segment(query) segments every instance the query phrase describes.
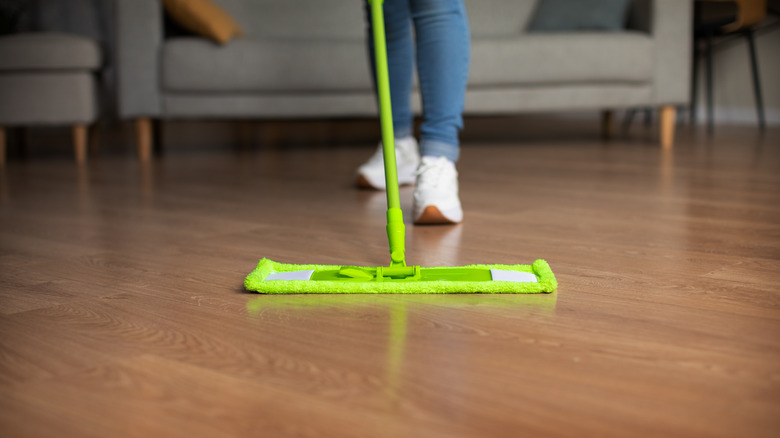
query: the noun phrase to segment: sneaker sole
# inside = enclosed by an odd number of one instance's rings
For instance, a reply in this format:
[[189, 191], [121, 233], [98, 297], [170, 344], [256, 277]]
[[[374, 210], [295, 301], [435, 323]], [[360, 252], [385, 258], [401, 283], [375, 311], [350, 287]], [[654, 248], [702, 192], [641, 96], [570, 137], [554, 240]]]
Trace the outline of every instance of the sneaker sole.
[[460, 223], [445, 216], [437, 207], [433, 206], [427, 206], [424, 210], [420, 217], [415, 220], [414, 224], [424, 224], [422, 225], [431, 224], [455, 224]]
[[363, 175], [358, 175], [357, 179], [356, 180], [356, 186], [359, 188], [365, 189], [384, 190], [384, 187], [380, 188], [376, 187], [369, 182]]

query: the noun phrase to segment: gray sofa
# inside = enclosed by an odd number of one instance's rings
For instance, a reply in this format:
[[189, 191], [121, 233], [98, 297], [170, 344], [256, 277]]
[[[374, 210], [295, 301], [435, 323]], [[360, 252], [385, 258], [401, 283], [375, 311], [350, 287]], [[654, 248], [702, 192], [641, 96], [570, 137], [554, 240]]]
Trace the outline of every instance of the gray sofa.
[[[362, 0], [213, 0], [238, 21], [246, 35], [221, 46], [201, 37], [165, 38], [160, 0], [117, 0], [118, 105], [121, 118], [136, 120], [139, 154], [143, 160], [149, 157], [153, 119], [225, 118], [375, 117], [377, 111], [372, 89], [366, 51], [364, 14]], [[472, 35], [472, 60], [465, 109], [467, 115], [513, 114], [523, 112], [571, 110], [609, 110], [649, 106], [660, 110], [660, 143], [672, 146], [676, 106], [688, 103], [691, 35], [691, 3], [686, 0], [634, 0], [630, 6], [627, 30], [614, 32], [531, 33], [526, 30], [538, 0], [466, 0]]]
[[97, 41], [79, 35], [49, 32], [32, 32], [0, 36], [0, 126], [0, 166], [5, 165], [6, 153], [5, 127], [47, 125], [71, 125], [76, 162], [80, 164], [86, 162], [88, 127], [98, 118], [96, 75], [102, 65], [103, 54]]

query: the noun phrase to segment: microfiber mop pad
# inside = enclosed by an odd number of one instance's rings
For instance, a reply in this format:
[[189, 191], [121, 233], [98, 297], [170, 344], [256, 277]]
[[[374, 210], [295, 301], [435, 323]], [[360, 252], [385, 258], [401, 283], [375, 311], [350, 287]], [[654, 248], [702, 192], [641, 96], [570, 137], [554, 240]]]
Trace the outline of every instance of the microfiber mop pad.
[[[419, 268], [420, 274], [419, 278], [410, 280], [389, 278], [377, 279], [376, 275], [354, 278], [352, 271], [372, 272], [378, 268], [354, 267], [347, 267], [332, 265], [302, 265], [278, 263], [265, 258], [258, 263], [255, 270], [247, 276], [244, 283], [245, 289], [268, 294], [328, 293], [397, 293], [420, 294], [447, 293], [532, 293], [553, 292], [557, 286], [557, 282], [547, 262], [540, 259], [529, 265], [473, 265], [454, 267]], [[338, 281], [328, 278], [317, 281], [318, 274], [329, 273], [338, 277], [340, 272], [345, 272]], [[475, 280], [461, 280], [464, 271], [467, 278], [479, 278]], [[426, 280], [426, 276], [440, 279]]]

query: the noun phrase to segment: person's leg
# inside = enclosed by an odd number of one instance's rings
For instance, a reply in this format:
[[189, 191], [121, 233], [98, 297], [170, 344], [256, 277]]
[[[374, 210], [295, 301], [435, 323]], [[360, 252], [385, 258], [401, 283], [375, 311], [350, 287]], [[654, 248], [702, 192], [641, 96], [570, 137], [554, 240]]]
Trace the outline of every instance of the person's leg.
[[453, 162], [457, 161], [459, 154], [459, 132], [463, 126], [462, 115], [464, 104], [470, 57], [470, 35], [466, 12], [463, 0], [411, 0], [411, 15], [415, 26], [417, 67], [423, 106], [423, 118], [421, 126], [420, 152], [422, 156], [444, 157]]
[[[414, 64], [414, 53], [409, 0], [385, 0], [383, 4], [391, 99], [398, 179], [400, 185], [415, 183], [416, 171], [420, 161], [417, 142], [413, 137], [413, 115], [410, 104]], [[385, 190], [385, 179], [382, 147], [381, 142], [374, 155], [357, 170], [357, 186]], [[369, 5], [366, 1], [367, 31], [367, 41], [374, 85], [376, 91], [376, 81], [372, 19]]]
[[463, 0], [411, 0], [413, 21], [415, 26], [418, 74], [423, 104], [423, 120], [421, 126], [420, 152], [423, 157], [417, 175], [413, 207], [414, 222], [439, 224], [460, 223], [464, 217], [458, 193], [458, 175], [454, 163], [459, 157], [459, 132], [464, 124], [462, 119], [470, 56], [470, 34]]
[[[383, 7], [385, 24], [386, 44], [394, 133], [395, 138], [402, 138], [412, 136], [413, 118], [410, 101], [413, 78], [414, 56], [411, 22], [410, 0], [384, 0]], [[375, 59], [372, 20], [369, 6], [366, 1], [367, 29], [367, 38], [372, 75], [376, 89]]]

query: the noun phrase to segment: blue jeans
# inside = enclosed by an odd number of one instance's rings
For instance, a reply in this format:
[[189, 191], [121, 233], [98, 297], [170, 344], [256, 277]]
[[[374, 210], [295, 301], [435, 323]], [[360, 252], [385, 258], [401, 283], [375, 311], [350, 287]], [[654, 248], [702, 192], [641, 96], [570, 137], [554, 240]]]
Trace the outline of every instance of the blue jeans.
[[[415, 59], [422, 99], [423, 115], [420, 127], [420, 153], [425, 156], [443, 156], [455, 162], [459, 155], [459, 131], [464, 127], [462, 118], [470, 57], [470, 34], [465, 7], [462, 0], [384, 0], [383, 8], [384, 12], [394, 131], [396, 139], [412, 135], [413, 125], [413, 114], [411, 108], [411, 94]], [[374, 72], [374, 56], [370, 10], [367, 6], [369, 48], [372, 70]], [[412, 23], [414, 27], [414, 38], [413, 42]]]

